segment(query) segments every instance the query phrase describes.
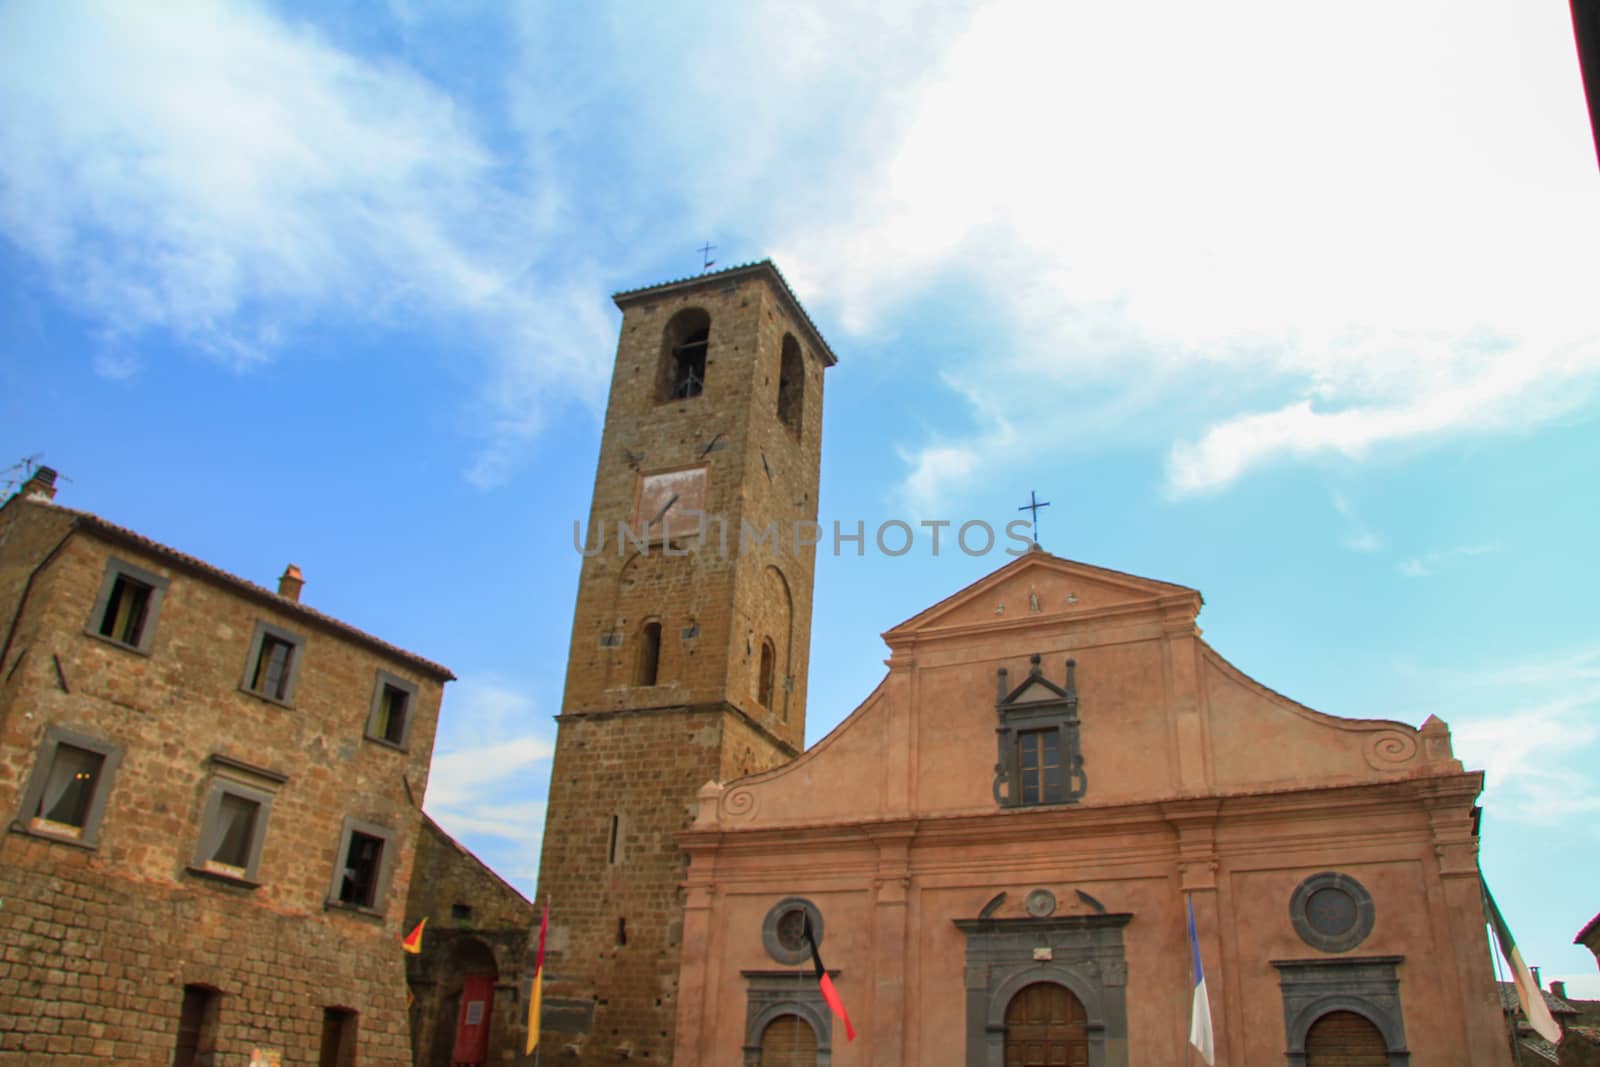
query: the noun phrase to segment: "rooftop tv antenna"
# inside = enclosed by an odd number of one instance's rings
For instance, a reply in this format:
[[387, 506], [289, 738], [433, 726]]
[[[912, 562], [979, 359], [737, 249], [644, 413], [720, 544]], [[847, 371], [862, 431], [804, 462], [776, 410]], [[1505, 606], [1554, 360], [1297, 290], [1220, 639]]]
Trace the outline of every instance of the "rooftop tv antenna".
[[702, 253], [703, 261], [703, 271], [708, 271], [717, 262], [711, 257], [710, 253], [718, 247], [708, 242], [697, 250]]
[[14, 464], [0, 472], [0, 477], [5, 478], [3, 490], [0, 490], [0, 499], [9, 497], [15, 489], [30, 479], [44, 457], [44, 453], [36, 453], [24, 457]]

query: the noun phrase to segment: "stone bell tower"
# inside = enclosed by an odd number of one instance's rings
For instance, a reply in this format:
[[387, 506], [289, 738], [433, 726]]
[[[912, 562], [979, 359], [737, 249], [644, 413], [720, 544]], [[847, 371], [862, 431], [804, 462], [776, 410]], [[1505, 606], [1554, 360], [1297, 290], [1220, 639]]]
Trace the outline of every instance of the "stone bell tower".
[[766, 769], [795, 756], [802, 747], [815, 553], [824, 371], [837, 360], [775, 266], [765, 261], [615, 295], [623, 316], [588, 525], [551, 781], [538, 896], [551, 907], [541, 1054], [555, 1063], [667, 1062], [671, 1059], [682, 921], [679, 885], [687, 868], [675, 836], [691, 825], [699, 786]]

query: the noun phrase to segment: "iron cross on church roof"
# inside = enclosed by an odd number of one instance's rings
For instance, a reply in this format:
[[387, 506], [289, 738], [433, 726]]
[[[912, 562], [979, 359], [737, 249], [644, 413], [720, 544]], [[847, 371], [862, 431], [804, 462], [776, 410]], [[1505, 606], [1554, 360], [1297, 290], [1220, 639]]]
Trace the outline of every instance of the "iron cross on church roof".
[[1038, 502], [1034, 491], [1030, 490], [1030, 504], [1019, 507], [1018, 510], [1031, 512], [1031, 516], [1033, 528], [1033, 544], [1038, 545], [1038, 520], [1037, 513], [1040, 509], [1050, 506], [1050, 502]]

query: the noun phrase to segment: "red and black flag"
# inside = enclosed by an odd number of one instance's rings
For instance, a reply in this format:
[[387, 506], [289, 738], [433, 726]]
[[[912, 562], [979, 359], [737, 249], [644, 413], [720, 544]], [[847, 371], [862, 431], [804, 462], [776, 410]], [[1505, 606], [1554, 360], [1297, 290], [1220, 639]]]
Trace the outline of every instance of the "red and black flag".
[[855, 1031], [837, 991], [821, 960], [813, 934], [808, 913], [803, 920], [804, 935], [810, 947], [813, 962], [821, 993], [832, 1012], [843, 1022], [848, 1041], [854, 1041]]

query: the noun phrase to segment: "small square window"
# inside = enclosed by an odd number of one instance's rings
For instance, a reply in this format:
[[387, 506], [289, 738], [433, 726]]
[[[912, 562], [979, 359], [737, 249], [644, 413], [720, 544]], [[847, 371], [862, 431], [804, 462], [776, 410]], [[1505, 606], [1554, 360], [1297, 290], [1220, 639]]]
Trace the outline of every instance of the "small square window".
[[343, 825], [336, 864], [329, 897], [329, 905], [381, 913], [392, 869], [393, 851], [391, 847], [393, 833], [387, 828], [346, 818]]
[[258, 622], [251, 644], [245, 674], [241, 688], [263, 698], [285, 704], [291, 704], [299, 670], [304, 641], [302, 637], [265, 622]]
[[88, 633], [130, 650], [148, 654], [154, 636], [157, 613], [169, 580], [163, 577], [113, 557], [108, 562], [104, 579], [86, 627]]
[[269, 789], [247, 784], [245, 780], [264, 786], [280, 783], [284, 778], [274, 772], [254, 768], [221, 756], [212, 756], [212, 762], [220, 766], [222, 773], [213, 780], [202, 811], [201, 828], [192, 867], [197, 872], [254, 883], [258, 880], [259, 865], [274, 795]]
[[110, 743], [52, 725], [47, 731], [23, 800], [18, 828], [44, 836], [70, 841], [89, 847], [94, 847], [113, 778], [122, 750]]
[[378, 673], [365, 733], [368, 739], [403, 748], [408, 739], [417, 693], [417, 685], [380, 669]]

